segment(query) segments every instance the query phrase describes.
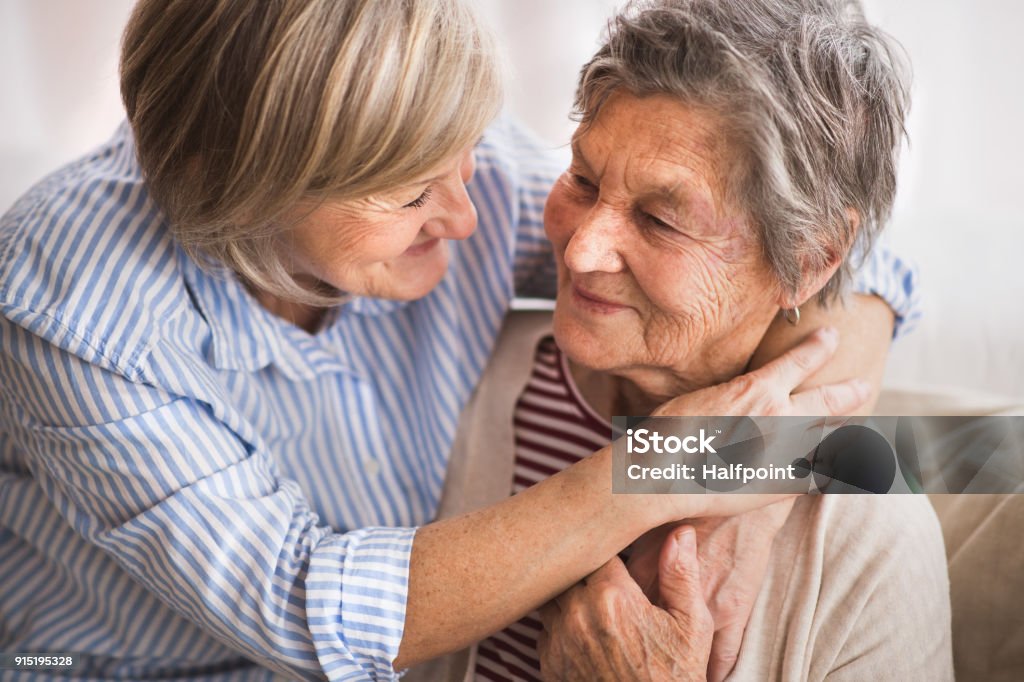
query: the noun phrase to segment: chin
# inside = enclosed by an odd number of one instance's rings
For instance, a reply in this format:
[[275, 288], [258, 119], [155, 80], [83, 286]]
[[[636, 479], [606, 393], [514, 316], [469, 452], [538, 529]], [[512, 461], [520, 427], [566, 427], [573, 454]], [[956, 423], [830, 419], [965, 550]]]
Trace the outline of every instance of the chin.
[[394, 279], [389, 287], [375, 296], [380, 298], [403, 301], [412, 301], [423, 298], [436, 288], [447, 272], [448, 266], [447, 252], [442, 242], [437, 251], [427, 257], [421, 256], [409, 264], [401, 264], [395, 268]]
[[590, 326], [569, 313], [561, 312], [557, 306], [553, 318], [553, 331], [556, 342], [563, 353], [576, 363], [589, 369], [601, 371], [612, 371], [620, 367], [621, 363], [617, 356], [623, 345], [622, 331], [608, 328], [603, 325]]
[[385, 294], [380, 296], [380, 298], [403, 301], [414, 301], [425, 297], [431, 293], [443, 279], [444, 272], [443, 269], [440, 273], [427, 276], [418, 276], [402, 282], [401, 284]]
[[413, 301], [422, 298], [434, 290], [444, 277], [449, 260], [443, 242], [431, 253], [412, 258], [396, 258], [389, 263], [385, 271], [377, 275], [370, 289], [361, 295], [393, 301]]

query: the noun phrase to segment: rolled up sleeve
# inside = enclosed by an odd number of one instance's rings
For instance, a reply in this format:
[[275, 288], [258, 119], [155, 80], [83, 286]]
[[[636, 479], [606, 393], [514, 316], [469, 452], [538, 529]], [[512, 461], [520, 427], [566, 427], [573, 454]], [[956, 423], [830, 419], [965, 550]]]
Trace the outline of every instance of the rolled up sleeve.
[[[353, 659], [362, 669], [373, 670], [377, 679], [390, 679], [392, 667], [402, 637], [408, 584], [408, 569], [414, 529], [369, 528], [327, 538], [320, 546], [312, 559], [306, 585], [307, 614], [318, 658], [325, 670], [342, 662], [348, 668]], [[337, 579], [339, 573], [346, 577], [342, 582]]]

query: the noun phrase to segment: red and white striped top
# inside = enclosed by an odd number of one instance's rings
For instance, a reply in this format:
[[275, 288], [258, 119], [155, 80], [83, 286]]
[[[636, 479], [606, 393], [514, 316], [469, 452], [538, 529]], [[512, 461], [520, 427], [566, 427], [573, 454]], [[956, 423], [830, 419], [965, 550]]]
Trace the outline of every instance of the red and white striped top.
[[[514, 416], [515, 440], [515, 462], [512, 492], [516, 493], [556, 473], [609, 444], [613, 431], [612, 426], [593, 411], [581, 397], [570, 375], [565, 357], [556, 346], [553, 338], [547, 337], [539, 343], [530, 380], [516, 405]], [[540, 670], [537, 643], [542, 627], [538, 614], [534, 612], [480, 643], [478, 649], [475, 676], [476, 680], [507, 681], [540, 681]]]

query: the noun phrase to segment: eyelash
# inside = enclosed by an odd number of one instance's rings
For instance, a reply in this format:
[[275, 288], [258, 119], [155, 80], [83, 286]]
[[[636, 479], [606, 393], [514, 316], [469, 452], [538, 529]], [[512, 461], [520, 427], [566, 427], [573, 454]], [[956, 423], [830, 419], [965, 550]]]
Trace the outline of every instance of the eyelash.
[[576, 184], [582, 188], [593, 191], [597, 189], [595, 185], [583, 176], [576, 174], [571, 174], [571, 176], [575, 184]]
[[409, 208], [416, 209], [424, 206], [430, 198], [432, 191], [432, 187], [428, 186], [419, 197], [404, 205], [403, 208]]
[[671, 225], [660, 219], [648, 213], [644, 213], [643, 216], [652, 224], [656, 227], [661, 229], [674, 230], [675, 228]]

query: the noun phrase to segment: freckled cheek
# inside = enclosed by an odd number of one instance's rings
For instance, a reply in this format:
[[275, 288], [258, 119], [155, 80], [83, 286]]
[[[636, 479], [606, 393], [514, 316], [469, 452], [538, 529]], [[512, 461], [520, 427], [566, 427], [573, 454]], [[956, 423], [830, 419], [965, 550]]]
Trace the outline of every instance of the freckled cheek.
[[677, 315], [688, 316], [701, 309], [716, 298], [715, 283], [707, 266], [697, 255], [685, 253], [668, 255], [664, 246], [652, 255], [641, 258], [642, 267], [633, 267], [632, 271], [640, 288], [652, 307], [662, 315], [669, 316]]
[[416, 242], [425, 226], [424, 220], [418, 218], [403, 221], [396, 220], [380, 224], [369, 225], [364, 229], [351, 231], [341, 236], [334, 244], [330, 245], [330, 252], [337, 257], [364, 264], [391, 260], [399, 257]]
[[301, 260], [310, 264], [314, 273], [330, 282], [353, 269], [391, 261], [400, 256], [409, 245], [397, 235], [392, 236], [382, 232], [353, 229], [348, 227], [321, 234], [318, 239], [304, 243], [298, 255]]

